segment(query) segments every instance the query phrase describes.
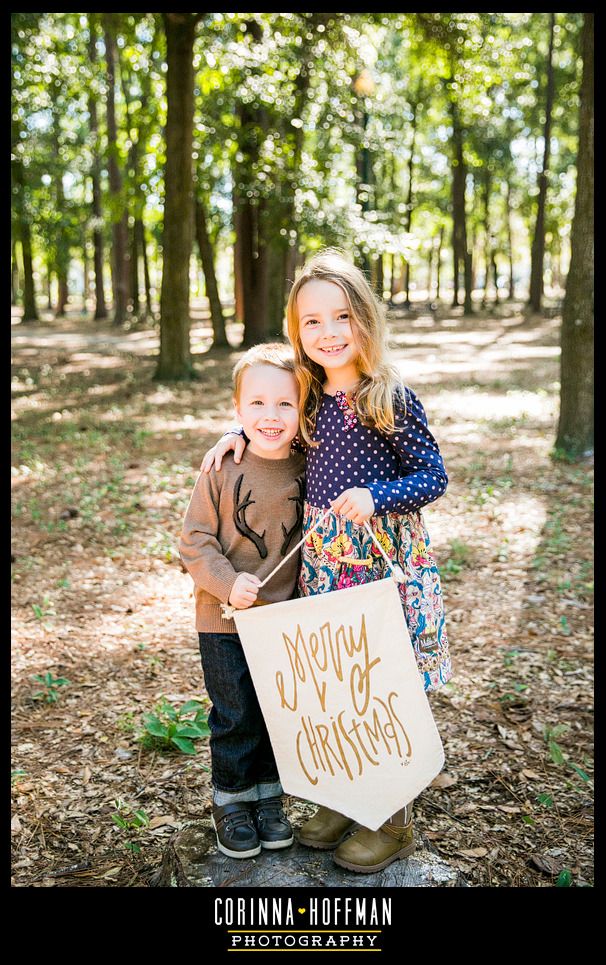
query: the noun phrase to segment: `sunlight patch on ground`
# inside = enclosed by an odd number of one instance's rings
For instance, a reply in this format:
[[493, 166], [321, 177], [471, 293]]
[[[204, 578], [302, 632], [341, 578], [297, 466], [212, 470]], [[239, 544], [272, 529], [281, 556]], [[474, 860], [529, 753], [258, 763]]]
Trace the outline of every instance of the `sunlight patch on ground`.
[[221, 433], [237, 423], [235, 416], [225, 418], [225, 411], [222, 407], [215, 415], [209, 414], [199, 418], [187, 414], [179, 419], [162, 418], [158, 416], [148, 417], [145, 421], [146, 428], [153, 433], [173, 432], [198, 430], [202, 433], [212, 432]]
[[447, 416], [459, 416], [467, 420], [471, 418], [480, 422], [505, 418], [516, 419], [525, 419], [530, 417], [534, 419], [551, 421], [556, 414], [557, 400], [545, 391], [508, 390], [507, 392], [489, 392], [476, 388], [471, 388], [460, 391], [451, 391], [445, 390], [431, 400], [431, 408], [434, 415]]

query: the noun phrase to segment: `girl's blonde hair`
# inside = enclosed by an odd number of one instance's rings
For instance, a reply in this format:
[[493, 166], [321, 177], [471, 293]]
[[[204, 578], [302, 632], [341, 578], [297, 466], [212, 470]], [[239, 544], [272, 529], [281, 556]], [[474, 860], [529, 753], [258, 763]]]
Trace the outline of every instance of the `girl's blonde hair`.
[[290, 292], [286, 311], [289, 337], [295, 353], [295, 372], [300, 388], [300, 433], [307, 445], [314, 446], [313, 437], [317, 414], [322, 401], [325, 370], [305, 354], [300, 337], [300, 323], [297, 305], [297, 296], [302, 287], [311, 280], [331, 281], [342, 289], [348, 301], [352, 329], [359, 349], [356, 365], [360, 375], [360, 381], [353, 406], [361, 423], [387, 433], [396, 431], [393, 401], [394, 388], [402, 385], [399, 371], [387, 358], [386, 331], [383, 307], [371, 289], [362, 271], [355, 266], [337, 249], [329, 248], [318, 253], [298, 272]]

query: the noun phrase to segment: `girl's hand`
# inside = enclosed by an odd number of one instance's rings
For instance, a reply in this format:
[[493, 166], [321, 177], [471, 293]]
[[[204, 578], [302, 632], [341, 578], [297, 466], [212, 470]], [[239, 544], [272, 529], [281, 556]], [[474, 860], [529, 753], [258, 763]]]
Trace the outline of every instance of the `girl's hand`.
[[331, 502], [331, 506], [334, 511], [356, 523], [361, 524], [365, 522], [373, 515], [374, 509], [374, 502], [371, 493], [367, 488], [358, 487], [354, 487], [344, 491], [336, 499]]
[[209, 473], [214, 464], [215, 470], [220, 470], [223, 457], [226, 453], [232, 450], [234, 451], [234, 462], [239, 465], [246, 446], [246, 441], [243, 436], [234, 433], [230, 433], [221, 438], [205, 455], [200, 467], [201, 472]]
[[229, 596], [228, 603], [238, 609], [242, 609], [251, 607], [257, 598], [261, 581], [259, 578], [252, 574], [241, 572], [237, 577], [233, 585]]

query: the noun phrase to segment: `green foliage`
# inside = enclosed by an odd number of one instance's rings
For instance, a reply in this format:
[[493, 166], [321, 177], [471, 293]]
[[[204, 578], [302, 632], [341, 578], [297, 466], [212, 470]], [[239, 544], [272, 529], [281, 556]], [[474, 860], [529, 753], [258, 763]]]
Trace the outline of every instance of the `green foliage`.
[[473, 552], [471, 547], [464, 542], [458, 539], [452, 539], [449, 545], [449, 552], [441, 571], [448, 576], [456, 575], [460, 573], [463, 568], [469, 566], [472, 558]]
[[53, 673], [49, 671], [44, 674], [34, 675], [32, 679], [42, 684], [43, 688], [32, 695], [32, 700], [42, 700], [48, 703], [53, 703], [57, 701], [59, 697], [59, 687], [68, 685], [72, 682], [69, 679], [61, 677], [55, 678]]
[[127, 839], [124, 843], [124, 847], [134, 853], [139, 853], [141, 849], [140, 845], [136, 839], [149, 824], [149, 818], [144, 809], [140, 809], [134, 810], [132, 806], [118, 798], [112, 802], [113, 806], [117, 809], [115, 813], [111, 815], [111, 819], [116, 826], [122, 832]]
[[[428, 251], [442, 226], [449, 226], [452, 167], [451, 104], [454, 98], [465, 134], [464, 153], [469, 172], [469, 223], [480, 238], [483, 228], [480, 192], [486, 173], [491, 177], [491, 214], [496, 250], [504, 257], [508, 246], [505, 199], [508, 188], [516, 220], [532, 221], [537, 181], [536, 140], [541, 130], [549, 15], [538, 13], [274, 13], [221, 12], [200, 14], [194, 50], [195, 104], [193, 149], [195, 189], [207, 206], [212, 244], [223, 257], [234, 242], [232, 208], [234, 186], [270, 226], [272, 237], [285, 246], [307, 251], [332, 243], [370, 255], [406, 255], [421, 284]], [[91, 228], [100, 227], [109, 252], [111, 222], [125, 206], [131, 220], [142, 217], [155, 259], [161, 256], [166, 148], [166, 44], [160, 13], [111, 13], [117, 44], [117, 160], [124, 179], [120, 199], [115, 202], [108, 185], [107, 88], [103, 15], [52, 12], [11, 14], [13, 85], [11, 138], [13, 165], [20, 165], [24, 180], [15, 179], [13, 216], [16, 236], [25, 217], [33, 226], [36, 271], [80, 263], [84, 247], [92, 257]], [[556, 14], [555, 95], [546, 229], [548, 250], [566, 237], [572, 216], [582, 13]], [[93, 224], [90, 175], [98, 157], [101, 171], [101, 225]], [[414, 177], [412, 236], [406, 232], [409, 171]], [[90, 129], [90, 97], [98, 104], [99, 129], [95, 138]], [[357, 166], [365, 150], [369, 159], [369, 183], [361, 182]], [[514, 244], [519, 259], [526, 243], [518, 231]], [[89, 36], [96, 41], [96, 58], [89, 55]], [[365, 88], [356, 83], [364, 69], [369, 82]], [[416, 127], [414, 156], [410, 131], [413, 116]]]
[[146, 714], [143, 719], [144, 727], [143, 733], [139, 738], [144, 747], [170, 751], [176, 747], [183, 754], [195, 755], [196, 751], [194, 741], [210, 736], [205, 707], [201, 701], [189, 700], [178, 709], [164, 697], [155, 707], [153, 713]]
[[[562, 723], [553, 727], [545, 726], [543, 732], [543, 737], [547, 744], [550, 757], [553, 763], [559, 766], [563, 765], [571, 769], [581, 780], [585, 784], [590, 781], [589, 775], [578, 765], [573, 762], [569, 759], [569, 755], [564, 752], [556, 739], [568, 733], [570, 729], [570, 725], [566, 723]], [[573, 784], [568, 783], [567, 786], [574, 788]]]
[[55, 612], [54, 605], [50, 599], [46, 596], [45, 596], [41, 605], [34, 603], [31, 604], [36, 619], [41, 620], [48, 616], [54, 616]]
[[572, 872], [568, 869], [563, 869], [559, 874], [555, 884], [556, 887], [570, 887], [572, 884]]

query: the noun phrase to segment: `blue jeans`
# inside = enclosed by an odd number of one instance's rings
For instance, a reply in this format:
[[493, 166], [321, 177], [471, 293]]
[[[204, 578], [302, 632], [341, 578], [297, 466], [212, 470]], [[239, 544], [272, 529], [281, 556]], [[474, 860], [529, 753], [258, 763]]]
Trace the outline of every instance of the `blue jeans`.
[[237, 801], [252, 801], [282, 795], [282, 789], [272, 748], [239, 636], [234, 633], [214, 633], [199, 632], [199, 648], [207, 693], [213, 705], [208, 718], [212, 767], [213, 803], [218, 806]]

